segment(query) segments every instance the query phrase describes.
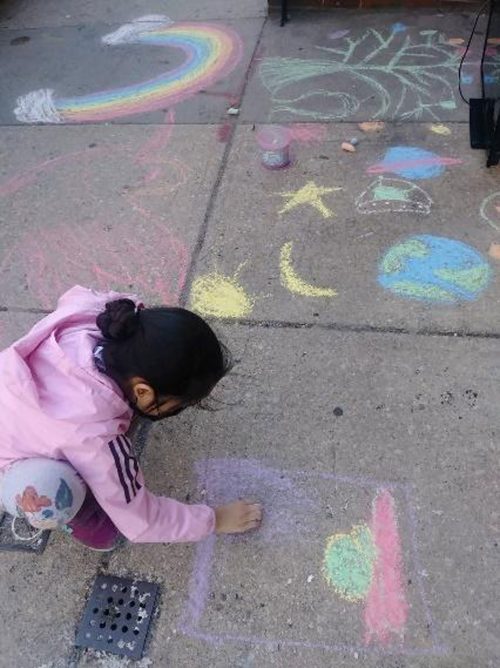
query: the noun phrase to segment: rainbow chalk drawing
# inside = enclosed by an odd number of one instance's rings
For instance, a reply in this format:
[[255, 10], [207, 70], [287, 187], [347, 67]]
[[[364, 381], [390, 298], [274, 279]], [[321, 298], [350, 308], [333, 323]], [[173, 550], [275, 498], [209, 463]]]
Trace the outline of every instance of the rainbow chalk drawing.
[[174, 23], [164, 15], [153, 15], [136, 19], [102, 38], [103, 43], [110, 46], [125, 44], [137, 44], [178, 48], [184, 52], [185, 58], [180, 66], [146, 81], [124, 87], [71, 98], [54, 97], [54, 91], [49, 89], [37, 90], [19, 98], [14, 112], [18, 120], [27, 123], [78, 123], [107, 121], [117, 118], [159, 110], [179, 103], [228, 75], [236, 66], [241, 58], [242, 46], [239, 36], [231, 29], [219, 24], [188, 22]]
[[279, 211], [280, 216], [300, 206], [309, 205], [315, 209], [323, 218], [327, 218], [333, 216], [333, 211], [324, 204], [322, 198], [324, 195], [343, 189], [338, 187], [326, 187], [318, 186], [312, 181], [310, 181], [297, 191], [291, 191], [276, 193], [285, 199], [285, 204]]
[[442, 157], [430, 151], [418, 147], [406, 146], [396, 146], [388, 149], [380, 162], [368, 168], [367, 173], [374, 174], [392, 173], [408, 179], [418, 180], [437, 177], [443, 174], [446, 166], [462, 164], [462, 160], [454, 158], [450, 158]]
[[358, 211], [365, 214], [398, 212], [428, 215], [431, 209], [432, 201], [428, 194], [420, 187], [408, 181], [380, 176], [364, 191], [358, 196], [355, 202]]
[[319, 120], [347, 119], [360, 112], [369, 100], [371, 119], [426, 119], [440, 122], [442, 113], [456, 109], [456, 76], [460, 55], [455, 47], [446, 42], [446, 37], [436, 31], [418, 31], [399, 22], [386, 31], [369, 29], [361, 33], [350, 30], [348, 35], [338, 31], [325, 37], [336, 40], [333, 46], [317, 46], [326, 56], [321, 59], [271, 57], [263, 59], [259, 71], [261, 81], [272, 97], [271, 118], [280, 117]]
[[235, 318], [243, 318], [248, 316], [252, 313], [255, 303], [255, 299], [246, 293], [245, 289], [240, 284], [238, 280], [238, 274], [243, 265], [238, 268], [234, 276], [225, 276], [217, 272], [197, 277], [194, 281], [191, 289], [190, 302], [192, 309], [203, 316], [228, 319]]
[[[301, 651], [306, 665], [305, 651], [311, 650], [368, 656], [440, 656], [449, 650], [441, 643], [426, 592], [424, 573], [417, 546], [417, 521], [412, 488], [407, 484], [315, 471], [283, 470], [253, 459], [209, 458], [196, 462], [198, 486], [206, 503], [216, 507], [238, 497], [259, 499], [267, 510], [260, 531], [238, 536], [211, 537], [197, 544], [188, 596], [178, 628], [189, 637], [216, 647], [227, 644], [288, 648]], [[272, 578], [272, 590], [262, 586], [256, 600], [263, 603], [250, 624], [234, 625], [235, 606], [217, 606], [220, 592], [241, 591], [247, 603], [253, 600], [253, 588], [247, 589], [247, 583], [260, 574], [264, 578]], [[346, 604], [359, 613], [361, 628], [353, 623], [353, 614], [346, 614]], [[316, 619], [331, 619], [331, 624], [309, 624], [312, 609]], [[282, 608], [286, 598], [301, 602], [301, 607]], [[368, 521], [359, 524], [359, 510], [364, 508]], [[412, 579], [412, 589], [406, 589], [406, 579]], [[293, 625], [286, 622], [288, 616], [293, 616]], [[325, 507], [332, 510], [325, 519]], [[343, 533], [345, 525], [353, 528]]]
[[480, 217], [486, 222], [495, 230], [500, 231], [500, 190], [499, 192], [495, 192], [486, 197], [483, 201], [480, 208]]
[[389, 249], [379, 263], [379, 284], [399, 296], [432, 303], [453, 304], [464, 301], [472, 301], [478, 298], [489, 284], [492, 272], [489, 263], [480, 253], [470, 246], [457, 240], [429, 235], [417, 235], [397, 244]]
[[331, 288], [319, 287], [306, 282], [298, 275], [292, 264], [292, 254], [293, 246], [292, 242], [287, 242], [282, 247], [280, 255], [280, 274], [281, 284], [292, 293], [307, 297], [336, 297], [337, 291]]
[[351, 602], [364, 601], [365, 643], [374, 642], [383, 645], [390, 644], [394, 637], [402, 640], [408, 616], [408, 608], [403, 582], [402, 551], [396, 519], [394, 498], [389, 490], [381, 489], [374, 500], [370, 526], [362, 525], [354, 527], [349, 534], [335, 534], [328, 539], [325, 552], [323, 570], [326, 580], [341, 598]]

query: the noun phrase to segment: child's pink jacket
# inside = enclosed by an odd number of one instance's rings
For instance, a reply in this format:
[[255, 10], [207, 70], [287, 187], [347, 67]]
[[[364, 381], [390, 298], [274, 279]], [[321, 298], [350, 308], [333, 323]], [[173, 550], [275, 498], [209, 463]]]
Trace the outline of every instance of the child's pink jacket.
[[118, 528], [130, 540], [136, 542], [165, 542], [198, 541], [214, 531], [215, 518], [213, 509], [203, 505], [187, 505], [148, 492], [144, 484], [144, 479], [125, 435], [131, 422], [132, 411], [116, 384], [96, 368], [93, 353], [100, 336], [95, 317], [104, 310], [106, 302], [129, 295], [97, 293], [81, 287], [74, 287], [62, 296], [58, 303], [57, 310], [40, 321], [28, 334], [0, 353], [0, 471], [17, 460], [33, 457], [44, 457], [68, 461], [80, 474], [95, 495], [96, 499]]

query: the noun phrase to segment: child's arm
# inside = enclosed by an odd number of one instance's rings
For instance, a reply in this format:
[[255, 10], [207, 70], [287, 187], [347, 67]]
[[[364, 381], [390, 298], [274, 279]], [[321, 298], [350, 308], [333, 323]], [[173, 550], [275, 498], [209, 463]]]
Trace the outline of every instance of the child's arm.
[[98, 502], [122, 534], [133, 542], [185, 542], [198, 541], [213, 533], [233, 533], [246, 531], [257, 526], [260, 522], [261, 511], [258, 505], [241, 501], [221, 507], [215, 510], [205, 505], [188, 505], [169, 498], [154, 495], [146, 489], [142, 472], [132, 451], [130, 441], [124, 436], [119, 436], [102, 446], [97, 453], [95, 449], [82, 447], [65, 453], [71, 463], [81, 475], [92, 491]]

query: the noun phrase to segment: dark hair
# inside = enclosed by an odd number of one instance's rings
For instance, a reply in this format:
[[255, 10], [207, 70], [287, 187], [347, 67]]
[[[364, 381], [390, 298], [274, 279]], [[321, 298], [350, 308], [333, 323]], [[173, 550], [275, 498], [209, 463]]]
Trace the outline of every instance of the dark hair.
[[143, 378], [150, 385], [158, 397], [171, 395], [193, 403], [200, 401], [208, 395], [213, 387], [231, 369], [231, 358], [228, 351], [205, 321], [197, 315], [183, 308], [171, 307], [137, 308], [131, 299], [119, 299], [106, 304], [106, 310], [97, 316], [97, 324], [103, 335], [103, 359], [107, 374], [120, 383], [136, 376]]

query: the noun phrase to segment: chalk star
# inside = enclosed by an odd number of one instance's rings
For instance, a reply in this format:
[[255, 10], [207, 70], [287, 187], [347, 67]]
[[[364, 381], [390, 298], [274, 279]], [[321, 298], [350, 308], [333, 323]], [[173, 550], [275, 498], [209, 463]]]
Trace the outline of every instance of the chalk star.
[[285, 204], [279, 213], [281, 215], [301, 205], [308, 204], [318, 211], [325, 219], [335, 214], [326, 206], [322, 200], [322, 196], [341, 189], [338, 187], [331, 188], [318, 186], [312, 181], [310, 181], [297, 191], [278, 193], [279, 195], [287, 200]]

